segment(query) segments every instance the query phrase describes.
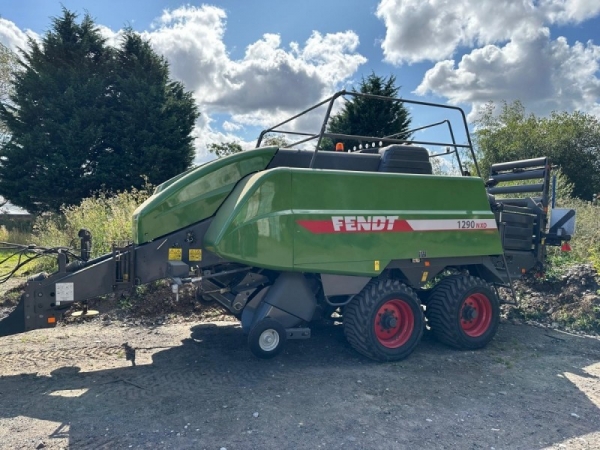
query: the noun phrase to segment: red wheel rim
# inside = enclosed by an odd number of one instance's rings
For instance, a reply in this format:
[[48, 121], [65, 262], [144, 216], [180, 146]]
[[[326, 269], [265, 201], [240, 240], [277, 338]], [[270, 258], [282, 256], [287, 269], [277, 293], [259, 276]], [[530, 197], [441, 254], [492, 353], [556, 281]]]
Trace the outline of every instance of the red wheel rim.
[[480, 293], [476, 293], [466, 298], [461, 307], [461, 312], [460, 321], [461, 327], [465, 334], [471, 337], [478, 337], [484, 334], [488, 329], [492, 321], [492, 306], [488, 297]]
[[380, 344], [387, 348], [398, 348], [405, 344], [410, 338], [414, 329], [414, 314], [409, 304], [402, 300], [394, 299], [386, 302], [380, 307], [376, 314], [374, 322], [375, 334]]

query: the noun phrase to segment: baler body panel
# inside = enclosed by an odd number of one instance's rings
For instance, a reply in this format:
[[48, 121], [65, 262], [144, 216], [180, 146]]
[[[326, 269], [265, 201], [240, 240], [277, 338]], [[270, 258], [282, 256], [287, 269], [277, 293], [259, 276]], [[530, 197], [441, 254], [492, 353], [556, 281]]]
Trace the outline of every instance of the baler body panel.
[[456, 177], [301, 169], [295, 168], [277, 168], [255, 174], [242, 181], [231, 194], [217, 214], [205, 237], [205, 244], [222, 258], [260, 267], [286, 270], [372, 276], [381, 272], [391, 260], [405, 259], [495, 255], [502, 254], [501, 241], [482, 180], [474, 177]]
[[210, 162], [171, 179], [159, 186], [151, 197], [136, 209], [133, 216], [133, 235], [134, 243], [139, 244], [145, 243], [213, 216], [218, 208], [227, 197], [237, 182], [248, 174], [265, 169], [277, 151], [277, 147], [268, 147], [244, 152]]
[[217, 213], [204, 238], [204, 246], [225, 259], [249, 265], [279, 270], [293, 270], [294, 232], [295, 228], [292, 208], [292, 168], [277, 168], [250, 175], [236, 186]]

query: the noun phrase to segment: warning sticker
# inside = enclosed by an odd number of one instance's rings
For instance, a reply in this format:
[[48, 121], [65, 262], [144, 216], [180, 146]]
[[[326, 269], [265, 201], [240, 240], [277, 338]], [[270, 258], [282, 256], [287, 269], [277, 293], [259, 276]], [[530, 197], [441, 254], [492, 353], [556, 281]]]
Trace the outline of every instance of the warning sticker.
[[182, 249], [180, 248], [169, 248], [168, 255], [168, 260], [172, 261], [181, 260], [182, 260]]
[[189, 261], [202, 261], [202, 250], [200, 249], [190, 249], [189, 252]]
[[74, 302], [74, 283], [70, 282], [71, 283], [55, 283], [55, 296], [57, 306], [61, 302]]

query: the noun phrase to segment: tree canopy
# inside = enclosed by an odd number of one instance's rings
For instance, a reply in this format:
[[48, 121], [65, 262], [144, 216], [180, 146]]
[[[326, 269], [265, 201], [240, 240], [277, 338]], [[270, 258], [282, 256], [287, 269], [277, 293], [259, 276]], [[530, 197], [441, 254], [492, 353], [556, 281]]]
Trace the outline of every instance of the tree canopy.
[[28, 50], [21, 50], [20, 70], [13, 72], [13, 91], [9, 101], [0, 104], [0, 120], [6, 123], [10, 136], [0, 152], [0, 195], [31, 212], [56, 211], [63, 205], [75, 204], [103, 187], [115, 191], [139, 187], [147, 182], [156, 185], [178, 174], [190, 166], [194, 156], [193, 140], [191, 134], [198, 112], [190, 92], [185, 92], [182, 83], [170, 81], [167, 61], [153, 51], [150, 44], [130, 29], [126, 30], [117, 49], [108, 46], [88, 13], [79, 24], [76, 15], [64, 8], [62, 16], [53, 19], [52, 26], [39, 43], [30, 38]]
[[[229, 142], [213, 143], [209, 144], [208, 147], [209, 152], [215, 155], [219, 158], [242, 152], [243, 150], [242, 146], [237, 142], [233, 141], [227, 141]], [[283, 136], [272, 133], [268, 133], [262, 138], [261, 147], [273, 146], [280, 147], [284, 147], [290, 144]]]
[[[399, 139], [410, 139], [411, 134], [409, 130], [411, 119], [408, 111], [402, 102], [390, 102], [360, 97], [352, 97], [345, 104], [342, 110], [330, 119], [327, 130], [331, 133], [383, 137], [392, 135]], [[396, 86], [396, 79], [392, 74], [387, 78], [372, 73], [365, 80], [364, 76], [356, 92], [389, 97], [398, 97], [400, 87]], [[343, 142], [346, 149], [350, 149], [361, 144], [367, 144], [353, 140], [340, 140], [336, 139], [335, 142]], [[328, 140], [327, 144], [322, 147], [333, 146], [333, 143]]]
[[208, 150], [219, 158], [242, 152], [243, 150], [240, 144], [231, 140], [230, 142], [216, 143], [212, 143], [208, 145]]
[[483, 174], [489, 174], [489, 167], [493, 164], [499, 162], [548, 156], [553, 165], [558, 165], [567, 181], [573, 184], [573, 196], [586, 200], [592, 200], [593, 194], [600, 192], [600, 122], [596, 117], [579, 112], [554, 112], [548, 117], [538, 117], [533, 114], [528, 114], [522, 104], [517, 101], [512, 103], [503, 103], [498, 114], [495, 113], [495, 105], [491, 102], [484, 109], [476, 123], [475, 143], [479, 154], [478, 158]]

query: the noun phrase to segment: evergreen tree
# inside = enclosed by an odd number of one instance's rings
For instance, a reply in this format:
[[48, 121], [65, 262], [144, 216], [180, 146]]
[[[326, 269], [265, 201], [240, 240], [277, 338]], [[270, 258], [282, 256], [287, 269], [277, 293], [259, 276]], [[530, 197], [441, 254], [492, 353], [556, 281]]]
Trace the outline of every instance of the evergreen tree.
[[191, 165], [194, 155], [192, 132], [194, 122], [198, 115], [191, 93], [185, 92], [181, 83], [170, 81], [167, 61], [153, 51], [149, 43], [130, 29], [125, 32], [114, 60], [115, 67], [112, 75], [111, 92], [108, 103], [111, 114], [105, 129], [105, 150], [98, 161], [98, 175], [107, 181], [106, 186], [124, 188], [141, 185], [140, 175], [146, 176], [151, 184], [158, 184], [184, 171]]
[[11, 135], [0, 156], [0, 195], [33, 213], [50, 210], [57, 211], [64, 204], [75, 204], [102, 187], [119, 190], [143, 186], [145, 175], [150, 183], [157, 184], [177, 174], [189, 166], [194, 155], [190, 133], [198, 114], [190, 94], [185, 92], [182, 85], [169, 80], [167, 63], [152, 51], [148, 43], [130, 30], [126, 32], [120, 48], [116, 50], [106, 45], [91, 17], [87, 13], [79, 24], [75, 14], [63, 8], [63, 16], [53, 19], [52, 27], [40, 44], [30, 38], [28, 51], [22, 51], [21, 70], [14, 73], [14, 92], [9, 103], [0, 105], [0, 119], [6, 123]]
[[[409, 128], [411, 121], [410, 115], [402, 102], [392, 102], [360, 97], [352, 97], [338, 114], [331, 117], [328, 126], [328, 132], [333, 133], [380, 137], [393, 135], [398, 139], [410, 140]], [[387, 78], [375, 75], [373, 72], [367, 79], [363, 78], [357, 92], [396, 98], [401, 87], [396, 87], [396, 79], [392, 74]], [[353, 147], [370, 143], [353, 140], [344, 140], [334, 139], [335, 142], [343, 142], [346, 149], [352, 149]], [[327, 139], [324, 148], [333, 149], [333, 142]]]

